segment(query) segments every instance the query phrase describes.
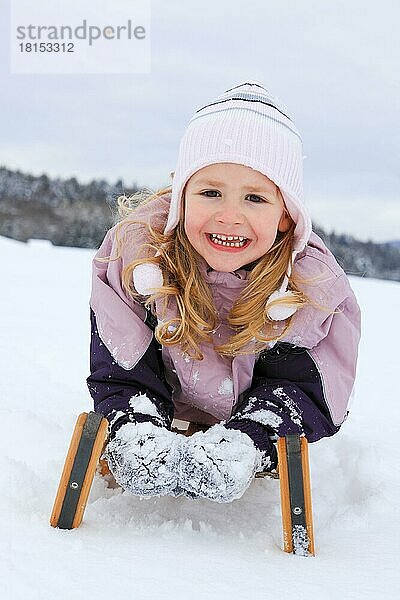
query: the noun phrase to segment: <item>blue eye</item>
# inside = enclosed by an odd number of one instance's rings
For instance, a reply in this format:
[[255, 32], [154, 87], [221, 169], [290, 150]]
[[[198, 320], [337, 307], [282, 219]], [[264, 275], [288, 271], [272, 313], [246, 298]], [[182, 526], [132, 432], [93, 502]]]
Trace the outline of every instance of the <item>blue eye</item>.
[[[207, 190], [203, 192], [201, 192], [201, 195], [212, 194], [219, 194], [219, 192], [215, 190]], [[215, 196], [208, 196], [208, 195], [205, 197], [217, 197]]]
[[[265, 200], [259, 196], [254, 194], [250, 194], [246, 197], [251, 198], [253, 198], [258, 199], [254, 202], [257, 203], [261, 203], [265, 202]], [[253, 203], [253, 200], [252, 201]]]

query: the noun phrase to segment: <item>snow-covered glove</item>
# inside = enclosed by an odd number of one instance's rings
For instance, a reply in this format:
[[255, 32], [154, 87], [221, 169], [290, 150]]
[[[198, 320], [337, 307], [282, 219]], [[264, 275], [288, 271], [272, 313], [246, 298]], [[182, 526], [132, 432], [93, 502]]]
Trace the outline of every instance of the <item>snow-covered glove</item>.
[[179, 485], [193, 497], [200, 497], [223, 503], [228, 502], [241, 497], [250, 484], [256, 472], [261, 467], [261, 452], [257, 449], [249, 436], [241, 431], [226, 428], [220, 424], [216, 424], [205, 432], [199, 432], [187, 438], [181, 447], [182, 455], [179, 464]]
[[182, 492], [178, 487], [178, 466], [180, 455], [180, 447], [185, 438], [181, 435], [148, 422], [140, 423], [126, 423], [116, 432], [115, 437], [106, 445], [105, 457], [117, 483], [132, 494], [150, 497], [171, 494], [177, 496]]
[[239, 418], [241, 419], [234, 418], [225, 422], [224, 425], [227, 429], [236, 429], [249, 436], [255, 445], [261, 452], [261, 462], [260, 469], [257, 469], [257, 472], [276, 472], [278, 461], [277, 451], [272, 439], [274, 435], [269, 428], [255, 421]]

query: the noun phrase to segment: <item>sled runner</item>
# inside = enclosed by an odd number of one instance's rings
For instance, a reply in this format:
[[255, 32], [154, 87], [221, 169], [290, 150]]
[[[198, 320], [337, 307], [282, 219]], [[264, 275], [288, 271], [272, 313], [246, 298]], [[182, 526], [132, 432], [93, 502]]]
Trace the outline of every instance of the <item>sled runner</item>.
[[[96, 412], [90, 412], [79, 415], [73, 432], [51, 515], [50, 525], [62, 529], [73, 529], [80, 526], [96, 470], [101, 476], [111, 476], [106, 460], [100, 459], [108, 438], [108, 420]], [[314, 555], [314, 545], [308, 452], [307, 438], [296, 435], [289, 435], [278, 440], [279, 475], [271, 473], [260, 473], [255, 476], [279, 477], [283, 528], [283, 546], [285, 552], [301, 555]], [[187, 431], [175, 430], [188, 435], [209, 428], [190, 423]]]
[[71, 529], [79, 527], [82, 520], [87, 500], [101, 453], [106, 443], [108, 434], [108, 421], [97, 412], [81, 413], [77, 420], [68, 451], [56, 496], [50, 520], [50, 525], [63, 529]]
[[305, 556], [315, 554], [314, 545], [311, 493], [307, 438], [296, 435], [288, 435], [278, 439], [278, 456], [281, 502], [284, 551]]

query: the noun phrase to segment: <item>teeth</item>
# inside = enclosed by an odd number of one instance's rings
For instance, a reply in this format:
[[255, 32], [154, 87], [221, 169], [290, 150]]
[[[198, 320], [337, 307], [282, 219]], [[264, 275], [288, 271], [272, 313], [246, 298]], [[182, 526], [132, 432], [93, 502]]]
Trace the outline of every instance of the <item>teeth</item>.
[[227, 236], [220, 234], [211, 233], [210, 235], [213, 242], [220, 245], [231, 247], [242, 247], [247, 243], [247, 238], [240, 236]]
[[211, 235], [213, 239], [214, 238], [219, 239], [223, 241], [230, 241], [237, 240], [241, 242], [248, 239], [242, 236], [224, 236], [226, 235], [212, 233]]

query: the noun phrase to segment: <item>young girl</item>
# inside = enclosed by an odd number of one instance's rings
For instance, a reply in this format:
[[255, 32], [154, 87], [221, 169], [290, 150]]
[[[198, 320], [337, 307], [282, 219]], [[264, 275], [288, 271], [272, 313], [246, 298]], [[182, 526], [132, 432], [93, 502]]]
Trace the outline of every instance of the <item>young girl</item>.
[[[311, 221], [302, 200], [302, 140], [291, 118], [263, 86], [251, 81], [234, 87], [195, 112], [182, 138], [172, 186], [137, 202], [137, 196], [119, 202], [129, 214], [108, 232], [94, 259], [91, 303], [91, 375], [86, 380], [96, 409], [109, 420], [109, 440], [105, 453], [113, 477], [124, 489], [141, 496], [181, 495], [227, 503], [243, 495], [257, 471], [273, 471], [277, 465], [276, 440], [288, 434], [304, 434], [310, 443], [336, 433], [347, 416], [347, 407], [354, 383], [360, 332], [360, 310], [346, 275], [322, 241], [312, 230]], [[189, 437], [170, 431], [173, 417], [209, 427]]]

